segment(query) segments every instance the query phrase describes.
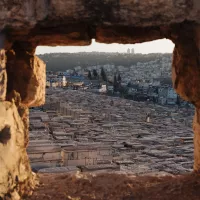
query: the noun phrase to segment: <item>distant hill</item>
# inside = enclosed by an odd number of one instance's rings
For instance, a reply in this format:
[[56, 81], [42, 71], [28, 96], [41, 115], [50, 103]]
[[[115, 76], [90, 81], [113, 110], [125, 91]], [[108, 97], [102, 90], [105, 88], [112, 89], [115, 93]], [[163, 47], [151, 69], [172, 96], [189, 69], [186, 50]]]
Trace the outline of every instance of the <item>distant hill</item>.
[[38, 55], [47, 65], [47, 70], [52, 71], [64, 71], [68, 69], [72, 69], [77, 66], [85, 67], [89, 66], [100, 65], [112, 64], [116, 66], [120, 66], [129, 67], [139, 62], [144, 63], [157, 60], [157, 62], [160, 62], [160, 58], [162, 57], [171, 58], [173, 54], [160, 54], [156, 53], [152, 54], [141, 54], [113, 53], [91, 52], [84, 52], [82, 53], [54, 53], [48, 54]]

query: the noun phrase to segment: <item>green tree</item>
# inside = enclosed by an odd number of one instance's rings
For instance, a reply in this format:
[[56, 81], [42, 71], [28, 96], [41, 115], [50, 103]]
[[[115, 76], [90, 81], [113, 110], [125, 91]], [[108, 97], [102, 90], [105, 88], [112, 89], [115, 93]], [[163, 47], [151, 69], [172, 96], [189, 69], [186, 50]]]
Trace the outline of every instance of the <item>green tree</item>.
[[96, 69], [93, 69], [93, 75], [96, 80], [98, 76], [97, 70], [96, 72]]
[[131, 82], [129, 81], [127, 85], [127, 87], [131, 87]]
[[113, 84], [113, 88], [114, 92], [117, 92], [118, 88], [118, 84], [116, 75], [115, 74]]
[[121, 82], [121, 77], [119, 73], [118, 75], [118, 79], [117, 77], [118, 82]]
[[178, 94], [177, 97], [176, 103], [179, 107], [180, 105], [180, 96]]
[[107, 76], [105, 72], [103, 66], [101, 69], [101, 76], [104, 81], [107, 81]]
[[92, 75], [90, 69], [88, 72], [88, 79], [91, 80], [92, 80]]

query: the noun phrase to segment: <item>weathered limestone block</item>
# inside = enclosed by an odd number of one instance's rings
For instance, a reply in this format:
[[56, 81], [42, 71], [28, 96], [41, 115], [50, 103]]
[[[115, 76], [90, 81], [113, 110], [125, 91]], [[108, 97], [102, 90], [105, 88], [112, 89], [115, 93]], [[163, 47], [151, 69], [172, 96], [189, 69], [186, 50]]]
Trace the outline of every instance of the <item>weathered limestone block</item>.
[[200, 5], [198, 0], [145, 0], [141, 1], [137, 0], [123, 0], [119, 1], [109, 0], [96, 1], [90, 0], [87, 1], [81, 0], [68, 1], [64, 0], [12, 0], [12, 4], [9, 0], [0, 1], [0, 27], [9, 26], [16, 29], [25, 28], [31, 28], [38, 23], [44, 24], [45, 20], [47, 24], [52, 21], [55, 23], [56, 21], [61, 23], [73, 21], [90, 21], [92, 20], [101, 23], [107, 23], [122, 25], [140, 25], [151, 26], [152, 22], [157, 25], [173, 23], [179, 23], [185, 20], [199, 21], [198, 11], [200, 10]]
[[196, 113], [194, 119], [193, 125], [194, 133], [194, 170], [200, 173], [200, 59], [199, 55], [200, 45], [199, 34], [200, 36], [199, 26], [195, 25], [189, 25], [181, 29], [175, 32], [176, 37], [174, 38], [175, 45], [172, 68], [172, 78], [174, 85], [174, 87], [179, 95], [184, 99], [194, 104], [196, 108]]
[[7, 54], [8, 58], [7, 67], [8, 80], [8, 84], [7, 99], [10, 100], [12, 99], [12, 92], [15, 91], [19, 93], [21, 97], [21, 103], [26, 106], [29, 107], [39, 106], [45, 103], [45, 97], [46, 75], [46, 66], [43, 61], [38, 58], [37, 56], [31, 55], [30, 54], [26, 52], [22, 52], [16, 53], [13, 51], [9, 51]]
[[194, 137], [194, 169], [196, 172], [200, 172], [200, 109], [196, 109], [196, 110], [193, 123]]
[[182, 23], [185, 21], [191, 21], [195, 23], [200, 23], [200, 18], [199, 14], [200, 10], [200, 4], [199, 0], [145, 0], [141, 1], [137, 0], [122, 0], [118, 1], [112, 0], [103, 0], [99, 1], [89, 0], [75, 0], [71, 1], [61, 0], [12, 0], [12, 4], [9, 0], [0, 1], [0, 32], [3, 31], [7, 33], [9, 37], [9, 41], [35, 41], [37, 45], [87, 45], [90, 43], [90, 39], [95, 38], [96, 28], [108, 26], [113, 27], [137, 27], [141, 28], [167, 26], [174, 24]]
[[[193, 123], [194, 137], [194, 170], [198, 172], [200, 172], [200, 111], [199, 102], [196, 107], [196, 110]], [[197, 27], [195, 31], [196, 31], [196, 40], [197, 48], [200, 49], [200, 27]], [[198, 56], [199, 61], [198, 62], [200, 68], [200, 59]], [[199, 87], [200, 87], [200, 81], [197, 83]], [[194, 79], [198, 78], [195, 76], [196, 78]], [[200, 79], [200, 77], [198, 77], [199, 79]], [[199, 72], [199, 69], [198, 70]]]
[[14, 102], [18, 110], [19, 116], [20, 116], [22, 121], [24, 125], [24, 146], [27, 147], [29, 142], [29, 108], [21, 104], [21, 98], [20, 94], [15, 91], [11, 91], [13, 92], [9, 95], [12, 97], [11, 101]]
[[175, 47], [173, 56], [172, 73], [172, 77], [174, 85], [174, 86], [177, 91], [184, 99], [193, 103], [196, 107], [200, 107], [200, 86], [199, 88], [200, 80], [200, 66], [199, 49], [196, 34], [197, 36], [196, 30], [194, 25], [188, 25], [190, 26], [185, 26], [178, 34], [177, 32], [177, 37], [175, 40]]
[[0, 115], [0, 169], [0, 197], [4, 197], [5, 195], [14, 199], [19, 199], [19, 195], [29, 194], [34, 186], [33, 175], [29, 163], [28, 157], [26, 152], [25, 139], [24, 133], [26, 133], [25, 129], [24, 124], [18, 113], [17, 107], [15, 106], [14, 102], [0, 102], [0, 113], [3, 113], [3, 115]]

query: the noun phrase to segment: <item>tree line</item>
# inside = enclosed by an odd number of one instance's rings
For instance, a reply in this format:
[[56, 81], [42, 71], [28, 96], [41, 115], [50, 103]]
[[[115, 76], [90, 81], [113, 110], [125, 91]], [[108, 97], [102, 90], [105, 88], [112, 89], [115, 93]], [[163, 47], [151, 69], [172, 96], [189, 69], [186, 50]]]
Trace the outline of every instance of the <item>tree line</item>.
[[47, 67], [47, 70], [52, 71], [65, 71], [68, 69], [72, 69], [77, 66], [82, 66], [80, 67], [85, 68], [89, 66], [94, 66], [98, 65], [102, 66], [108, 64], [118, 66], [122, 66], [129, 67], [139, 62], [143, 63], [153, 61], [160, 62], [160, 58], [164, 56], [165, 57], [171, 58], [173, 56], [170, 54], [137, 54], [115, 53], [109, 53], [93, 52], [87, 53], [89, 52], [85, 52], [83, 53], [53, 53], [49, 54], [37, 55], [46, 63]]
[[108, 80], [106, 73], [103, 67], [101, 68], [100, 77], [96, 69], [93, 69], [91, 72], [89, 69], [88, 74], [88, 79], [91, 80], [97, 80], [102, 79], [102, 81], [106, 82], [107, 86], [108, 84], [113, 86], [113, 92], [118, 92], [122, 95], [123, 95], [127, 93], [127, 87], [122, 87], [121, 83], [122, 81], [121, 75], [119, 74], [117, 75], [116, 73], [113, 77], [113, 80]]
[[[95, 79], [95, 80], [99, 78], [99, 77], [98, 73], [96, 69], [93, 69], [91, 73], [90, 69], [88, 72], [88, 79], [90, 80]], [[107, 82], [108, 80], [106, 73], [103, 67], [101, 67], [101, 73], [100, 74], [103, 81]]]

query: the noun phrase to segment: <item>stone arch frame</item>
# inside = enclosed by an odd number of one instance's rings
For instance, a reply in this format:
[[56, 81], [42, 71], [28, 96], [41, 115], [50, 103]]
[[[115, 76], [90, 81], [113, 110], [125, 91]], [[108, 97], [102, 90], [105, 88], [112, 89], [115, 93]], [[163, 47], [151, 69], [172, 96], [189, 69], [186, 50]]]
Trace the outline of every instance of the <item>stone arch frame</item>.
[[45, 99], [45, 65], [35, 54], [35, 50], [38, 45], [47, 45], [51, 46], [60, 45], [87, 45], [91, 44], [91, 39], [96, 39], [97, 42], [108, 43], [139, 43], [164, 38], [169, 39], [175, 43], [173, 55], [172, 72], [172, 78], [174, 87], [180, 96], [194, 104], [196, 108], [193, 126], [194, 132], [194, 170], [199, 173], [200, 169], [200, 58], [199, 52], [200, 46], [200, 19], [199, 15], [200, 9], [200, 2], [197, 0], [145, 0], [141, 1], [135, 0], [106, 0], [100, 1], [86, 0], [76, 0], [72, 1], [58, 0], [4, 0], [0, 2], [0, 99], [0, 140], [0, 197], [7, 197], [16, 199], [25, 194], [30, 194], [35, 185], [34, 180], [34, 176], [31, 171], [26, 151], [28, 140], [28, 107], [38, 106], [44, 103]]

